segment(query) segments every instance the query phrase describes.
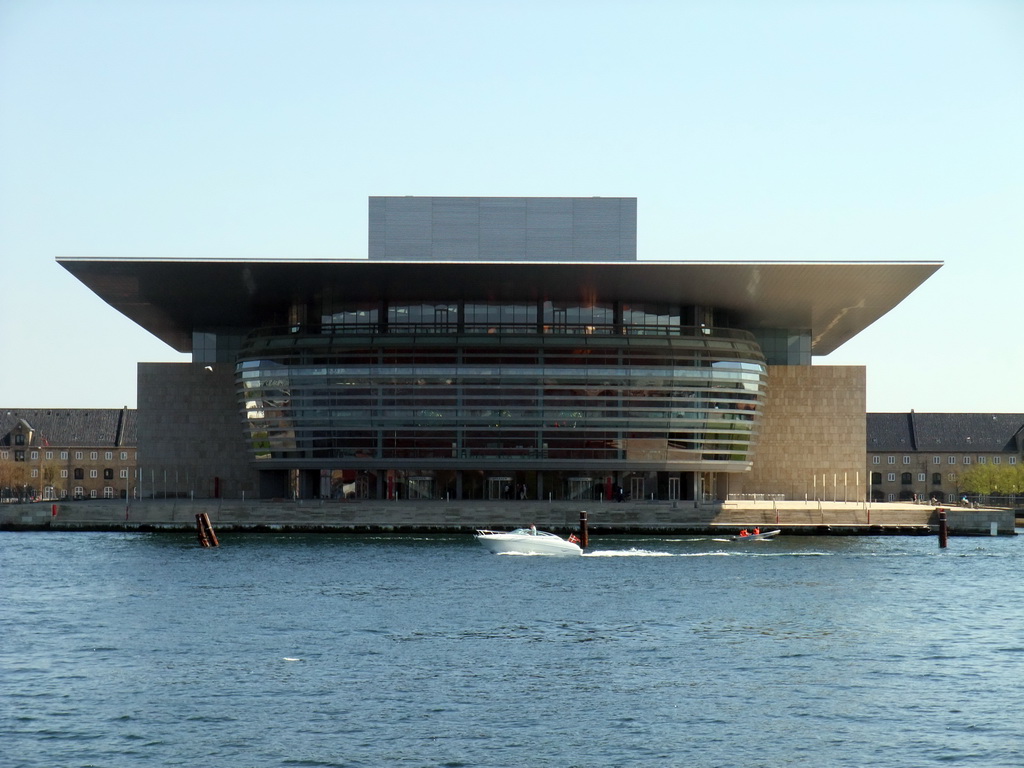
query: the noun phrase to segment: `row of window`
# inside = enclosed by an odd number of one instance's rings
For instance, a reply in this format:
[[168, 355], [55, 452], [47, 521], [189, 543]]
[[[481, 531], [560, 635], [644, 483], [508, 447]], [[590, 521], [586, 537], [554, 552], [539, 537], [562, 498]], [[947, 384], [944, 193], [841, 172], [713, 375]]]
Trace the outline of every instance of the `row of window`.
[[328, 298], [321, 316], [321, 326], [357, 327], [378, 326], [386, 319], [384, 327], [418, 325], [446, 331], [453, 330], [458, 326], [485, 328], [489, 326], [521, 326], [525, 331], [535, 330], [538, 323], [556, 327], [567, 323], [576, 326], [615, 325], [679, 328], [698, 325], [704, 320], [711, 321], [697, 308], [664, 304], [599, 301], [584, 306], [574, 302], [567, 303], [546, 301], [515, 304], [505, 303], [453, 302], [413, 304], [370, 302], [359, 303], [345, 302], [335, 306]]
[[[957, 464], [957, 456], [948, 454], [946, 463], [953, 465]], [[970, 465], [974, 459], [970, 456], [965, 455], [961, 459], [961, 463], [965, 465]], [[976, 457], [977, 464], [986, 464], [989, 457], [981, 455]], [[931, 464], [938, 465], [943, 463], [941, 456], [933, 455]], [[1002, 460], [1002, 456], [991, 456], [992, 464], [1000, 464]], [[905, 454], [902, 458], [902, 463], [906, 465], [910, 464], [912, 457]], [[872, 464], [877, 465], [881, 463], [881, 456], [876, 455], [872, 457]], [[886, 458], [889, 465], [896, 464], [896, 456], [890, 455]], [[1012, 455], [1008, 457], [1008, 463], [1012, 465], [1017, 463], [1017, 457]]]
[[[73, 479], [85, 479], [85, 471], [81, 468], [74, 468], [73, 473]], [[103, 479], [109, 480], [114, 478], [114, 470], [110, 468], [103, 469]], [[129, 476], [129, 470], [123, 467], [119, 472], [119, 477], [126, 480]], [[89, 477], [95, 479], [99, 477], [97, 468], [89, 470]], [[65, 478], [69, 477], [69, 470], [63, 468], [60, 472], [60, 477]], [[39, 469], [33, 468], [31, 471], [31, 477], [35, 478], [39, 477]]]
[[[913, 473], [909, 472], [900, 473], [900, 482], [904, 485], [911, 485], [913, 482]], [[931, 474], [931, 483], [934, 485], [941, 485], [943, 481], [942, 473], [936, 472]], [[871, 472], [871, 484], [876, 485], [881, 484], [882, 480], [882, 473], [878, 472]], [[917, 474], [917, 482], [922, 483], [928, 482], [928, 474], [922, 472]], [[893, 472], [889, 472], [886, 476], [886, 481], [891, 483], [897, 481], [897, 473]], [[956, 473], [947, 473], [946, 479], [951, 483], [955, 483], [957, 479]]]
[[[84, 488], [80, 486], [75, 486], [70, 492], [66, 489], [60, 489], [59, 494], [59, 499], [66, 499], [69, 495], [74, 499], [83, 499], [87, 497], [94, 499], [100, 498], [99, 492], [94, 489], [86, 492]], [[44, 490], [42, 499], [47, 500], [53, 500], [58, 498], [58, 492], [51, 486], [47, 486]], [[110, 486], [105, 486], [102, 490], [102, 498], [107, 499], [112, 499], [118, 496], [119, 492]]]
[[[26, 451], [22, 450], [15, 450], [14, 455], [15, 461], [26, 461]], [[38, 461], [40, 457], [40, 451], [33, 450], [28, 453], [28, 458], [33, 461]], [[44, 451], [45, 460], [49, 461], [54, 459], [56, 452], [52, 450]], [[58, 452], [60, 460], [68, 460], [70, 452], [66, 450], [63, 450]], [[7, 449], [0, 451], [0, 459], [9, 461], [10, 453]], [[93, 461], [99, 460], [99, 451], [91, 451], [88, 458]], [[114, 452], [110, 451], [104, 452], [104, 459], [108, 461], [112, 461], [114, 457]], [[74, 456], [75, 460], [83, 460], [85, 451], [75, 451]], [[121, 461], [128, 461], [128, 451], [121, 451], [119, 457]]]

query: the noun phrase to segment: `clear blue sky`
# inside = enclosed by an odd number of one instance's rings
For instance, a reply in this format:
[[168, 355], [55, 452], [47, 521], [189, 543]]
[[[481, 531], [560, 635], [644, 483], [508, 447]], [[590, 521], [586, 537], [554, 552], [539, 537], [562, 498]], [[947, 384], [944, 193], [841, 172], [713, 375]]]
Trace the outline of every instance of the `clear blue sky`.
[[9, 407], [135, 407], [137, 361], [187, 360], [118, 314], [56, 264], [56, 257], [355, 258], [366, 256], [367, 197], [371, 195], [636, 196], [640, 257], [703, 260], [942, 260], [946, 265], [908, 300], [836, 352], [816, 363], [867, 365], [869, 411], [1024, 411], [1024, 263], [1024, 1], [813, 0], [448, 2], [197, 0], [0, 0], [0, 260], [4, 300], [0, 320], [0, 402]]

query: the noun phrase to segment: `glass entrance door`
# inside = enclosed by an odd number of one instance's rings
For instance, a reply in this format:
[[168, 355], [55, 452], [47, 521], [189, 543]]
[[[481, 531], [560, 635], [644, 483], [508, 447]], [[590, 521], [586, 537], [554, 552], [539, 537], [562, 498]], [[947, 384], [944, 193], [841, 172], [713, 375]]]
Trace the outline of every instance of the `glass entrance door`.
[[513, 498], [512, 477], [490, 477], [488, 480], [488, 499], [493, 500]]
[[644, 490], [644, 477], [632, 477], [630, 480], [630, 497], [633, 501], [645, 499]]
[[429, 499], [433, 498], [433, 477], [409, 477], [407, 481], [408, 493], [409, 500], [424, 499]]
[[700, 483], [701, 499], [704, 501], [710, 501], [717, 498], [717, 473], [701, 473], [700, 478]]
[[569, 478], [569, 500], [588, 500], [592, 498], [592, 490], [593, 482], [592, 478], [586, 477]]

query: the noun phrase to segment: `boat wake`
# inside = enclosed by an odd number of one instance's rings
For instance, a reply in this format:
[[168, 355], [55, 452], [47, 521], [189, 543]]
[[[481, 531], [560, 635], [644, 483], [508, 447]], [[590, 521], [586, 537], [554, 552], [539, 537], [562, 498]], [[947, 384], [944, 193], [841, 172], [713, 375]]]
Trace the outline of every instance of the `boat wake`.
[[[827, 556], [834, 553], [815, 551], [804, 551], [800, 552], [758, 551], [744, 547], [740, 549], [728, 548], [696, 552], [673, 552], [661, 551], [639, 548], [617, 549], [604, 549], [582, 552], [582, 558], [631, 558], [677, 557], [684, 558], [720, 557], [782, 557]], [[494, 554], [505, 557], [553, 557], [558, 555], [551, 553], [505, 551]], [[727, 543], [734, 543], [728, 540], [721, 540]]]
[[713, 557], [791, 557], [814, 556], [828, 556], [834, 553], [812, 551], [804, 552], [756, 552], [748, 549], [740, 550], [723, 550], [719, 549], [701, 552], [666, 552], [632, 548], [627, 550], [609, 550], [585, 551], [582, 556], [586, 558], [644, 557], [671, 557], [690, 558]]
[[627, 550], [601, 550], [590, 552], [584, 552], [583, 557], [669, 557], [676, 556], [672, 553], [654, 551], [641, 549], [632, 548]]

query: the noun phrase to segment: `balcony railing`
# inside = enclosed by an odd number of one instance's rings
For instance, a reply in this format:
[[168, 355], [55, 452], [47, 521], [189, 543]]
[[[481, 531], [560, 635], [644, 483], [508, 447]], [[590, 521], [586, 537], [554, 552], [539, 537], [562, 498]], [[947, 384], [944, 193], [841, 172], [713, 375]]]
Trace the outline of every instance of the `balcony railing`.
[[585, 336], [589, 335], [678, 337], [694, 339], [754, 341], [753, 334], [737, 329], [701, 326], [670, 326], [625, 324], [490, 322], [441, 323], [380, 321], [371, 323], [337, 324], [297, 324], [289, 326], [265, 327], [254, 330], [247, 336], [247, 341], [271, 337], [306, 337], [457, 334], [478, 335], [561, 335]]

